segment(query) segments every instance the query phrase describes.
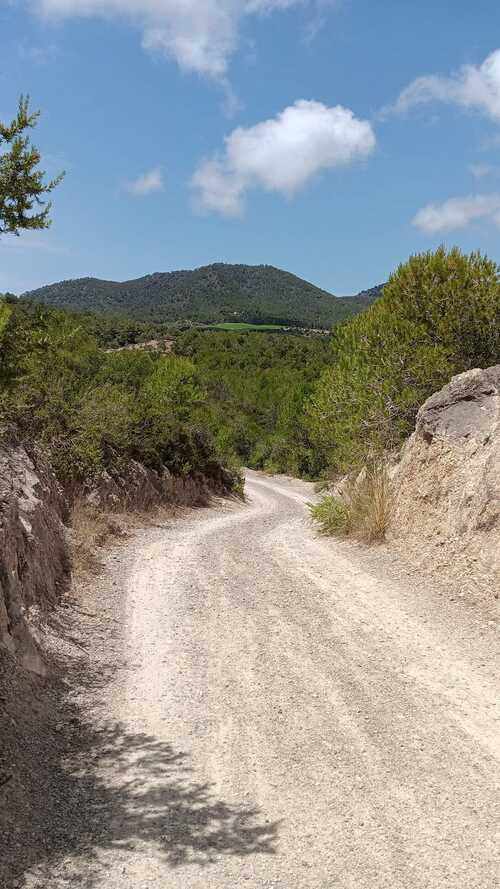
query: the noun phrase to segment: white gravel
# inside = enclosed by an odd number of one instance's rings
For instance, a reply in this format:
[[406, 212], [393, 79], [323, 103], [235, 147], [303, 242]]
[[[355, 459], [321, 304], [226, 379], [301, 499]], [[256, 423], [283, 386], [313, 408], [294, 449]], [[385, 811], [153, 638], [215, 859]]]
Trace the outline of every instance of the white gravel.
[[500, 881], [500, 727], [497, 626], [480, 612], [435, 594], [429, 585], [394, 570], [387, 558], [316, 536], [304, 505], [314, 496], [310, 484], [248, 472], [246, 504], [227, 502], [164, 527], [145, 529], [115, 554], [91, 595], [99, 618], [110, 627], [94, 645], [103, 669], [117, 668], [114, 677], [81, 692], [88, 719], [87, 737], [65, 767], [84, 788], [72, 816], [86, 839], [32, 867], [19, 884], [34, 889], [125, 889], [235, 889], [239, 887], [301, 889], [496, 889]]

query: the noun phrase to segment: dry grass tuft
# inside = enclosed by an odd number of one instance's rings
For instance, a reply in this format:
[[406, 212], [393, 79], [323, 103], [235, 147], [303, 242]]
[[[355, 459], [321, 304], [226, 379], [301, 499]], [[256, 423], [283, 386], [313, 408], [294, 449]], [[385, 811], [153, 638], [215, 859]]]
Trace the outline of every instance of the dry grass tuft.
[[352, 484], [349, 496], [349, 502], [350, 520], [353, 536], [367, 543], [384, 541], [389, 523], [391, 512], [391, 497], [390, 482], [385, 466], [376, 465], [365, 469], [356, 482]]
[[367, 543], [380, 542], [384, 540], [391, 516], [392, 498], [389, 479], [385, 465], [375, 464], [364, 469], [360, 475], [345, 486], [343, 499], [329, 494], [323, 497], [319, 503], [310, 507], [313, 519], [317, 522], [322, 533], [333, 536], [352, 537]]
[[190, 508], [184, 505], [150, 506], [144, 509], [120, 513], [110, 513], [91, 504], [82, 496], [74, 501], [70, 518], [70, 526], [73, 578], [77, 581], [91, 574], [97, 574], [103, 567], [103, 558], [106, 547], [116, 545], [117, 541], [127, 539], [134, 530], [149, 527], [163, 527], [167, 522], [184, 514]]
[[78, 499], [74, 502], [71, 514], [72, 561], [73, 575], [77, 578], [91, 573], [95, 573], [103, 566], [99, 556], [99, 551], [109, 544], [110, 540], [126, 536], [126, 531], [114, 517], [102, 512], [83, 499]]

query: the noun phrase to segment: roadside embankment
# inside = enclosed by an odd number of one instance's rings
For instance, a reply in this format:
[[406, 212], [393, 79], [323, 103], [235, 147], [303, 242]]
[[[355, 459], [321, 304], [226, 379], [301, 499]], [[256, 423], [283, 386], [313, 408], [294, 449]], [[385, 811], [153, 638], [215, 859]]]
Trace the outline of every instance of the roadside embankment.
[[20, 438], [14, 427], [0, 429], [0, 833], [5, 839], [0, 857], [0, 887], [8, 889], [22, 885], [11, 877], [27, 863], [70, 841], [72, 833], [71, 819], [81, 803], [81, 790], [68, 775], [65, 762], [72, 737], [90, 737], [81, 725], [87, 715], [75, 710], [72, 696], [75, 685], [100, 684], [106, 671], [99, 660], [96, 666], [88, 653], [89, 644], [109, 650], [109, 634], [117, 625], [106, 622], [106, 603], [101, 603], [98, 617], [81, 603], [82, 586], [96, 587], [95, 568], [102, 568], [119, 536], [128, 544], [134, 528], [153, 525], [161, 526], [182, 508], [208, 504], [212, 495], [228, 493], [235, 480], [220, 467], [208, 465], [210, 476], [197, 472], [181, 479], [167, 472], [150, 469], [137, 462], [121, 463], [119, 471], [103, 472], [81, 486], [64, 491], [41, 449]]
[[[184, 478], [174, 476], [166, 469], [157, 471], [131, 460], [114, 472], [103, 472], [83, 485], [68, 492], [63, 490], [42, 451], [36, 446], [20, 439], [11, 427], [0, 432], [0, 650], [13, 657], [15, 663], [41, 676], [47, 674], [39, 639], [39, 631], [69, 585], [73, 558], [80, 545], [88, 546], [92, 538], [92, 521], [97, 525], [107, 513], [144, 513], [165, 506], [196, 506], [208, 504], [212, 496], [228, 493], [234, 482], [230, 474], [217, 465], [210, 467], [210, 476], [195, 472]], [[87, 517], [87, 524], [81, 521], [82, 511]], [[72, 523], [77, 512], [79, 521]]]
[[20, 442], [12, 430], [7, 430], [0, 439], [0, 646], [7, 650], [24, 667], [43, 676], [46, 669], [39, 648], [34, 627], [39, 619], [56, 604], [70, 576], [70, 555], [64, 523], [69, 517], [68, 505], [61, 489], [47, 461], [36, 447]]
[[393, 509], [387, 537], [416, 566], [454, 584], [458, 594], [483, 599], [498, 598], [500, 591], [500, 365], [483, 370], [475, 369], [454, 377], [449, 384], [425, 402], [418, 413], [415, 432], [407, 442], [393, 479]]

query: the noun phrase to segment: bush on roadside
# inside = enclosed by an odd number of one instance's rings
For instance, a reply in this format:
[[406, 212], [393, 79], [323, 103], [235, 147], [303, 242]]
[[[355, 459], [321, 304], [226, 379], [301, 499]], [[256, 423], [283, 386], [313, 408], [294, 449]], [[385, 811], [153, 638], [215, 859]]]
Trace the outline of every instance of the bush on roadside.
[[126, 533], [114, 518], [80, 498], [76, 498], [73, 504], [70, 517], [72, 568], [73, 576], [79, 578], [98, 571], [102, 567], [99, 552], [109, 544], [110, 540], [124, 537]]
[[357, 478], [349, 480], [345, 485], [342, 497], [327, 494], [316, 504], [310, 506], [311, 515], [322, 533], [330, 536], [351, 537], [367, 543], [384, 541], [391, 514], [391, 498], [390, 481], [385, 467], [379, 463], [364, 468]]
[[466, 256], [457, 249], [449, 251], [441, 248], [435, 252], [413, 256], [392, 275], [379, 300], [366, 312], [343, 325], [333, 333], [333, 365], [325, 370], [317, 382], [306, 409], [309, 434], [318, 452], [318, 460], [334, 474], [343, 474], [379, 458], [385, 452], [397, 449], [413, 429], [417, 411], [425, 399], [444, 385], [455, 374], [477, 366], [486, 367], [500, 360], [500, 290], [498, 269], [495, 263], [476, 253]]
[[330, 536], [348, 536], [350, 527], [350, 515], [349, 506], [339, 497], [327, 493], [317, 504], [309, 504], [310, 513], [313, 519], [318, 525], [321, 533]]

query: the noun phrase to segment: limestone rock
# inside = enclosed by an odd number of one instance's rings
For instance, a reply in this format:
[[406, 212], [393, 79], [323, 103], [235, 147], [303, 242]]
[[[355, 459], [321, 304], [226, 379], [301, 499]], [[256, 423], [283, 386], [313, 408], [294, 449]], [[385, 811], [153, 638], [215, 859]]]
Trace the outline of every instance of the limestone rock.
[[420, 567], [452, 580], [458, 590], [481, 597], [490, 597], [500, 592], [500, 365], [483, 370], [475, 369], [454, 377], [448, 385], [427, 400], [418, 413], [415, 432], [406, 445], [394, 478], [394, 505], [389, 536]]

